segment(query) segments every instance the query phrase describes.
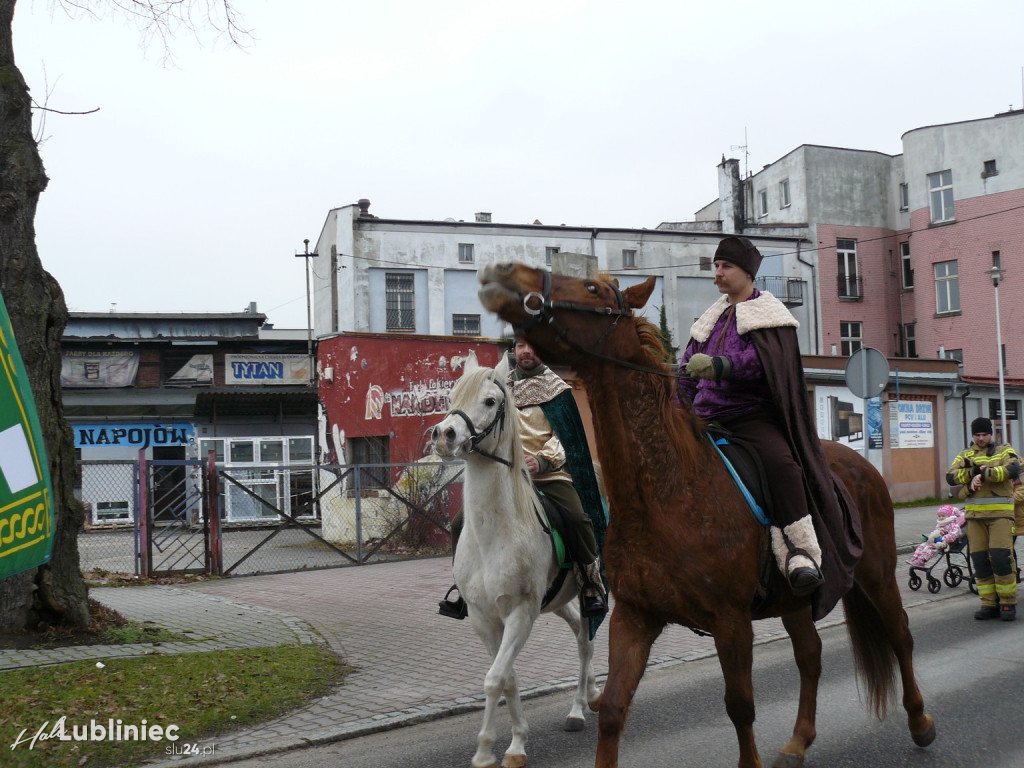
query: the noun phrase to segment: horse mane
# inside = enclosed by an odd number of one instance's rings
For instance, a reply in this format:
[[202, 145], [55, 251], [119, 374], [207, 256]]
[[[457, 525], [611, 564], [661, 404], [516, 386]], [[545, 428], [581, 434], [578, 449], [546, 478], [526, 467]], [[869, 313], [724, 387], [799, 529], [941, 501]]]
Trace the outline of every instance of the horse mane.
[[507, 468], [495, 462], [494, 467], [496, 471], [511, 473], [512, 497], [516, 514], [528, 522], [533, 517], [536, 494], [525, 466], [523, 445], [519, 429], [519, 416], [510, 391], [500, 372], [484, 366], [479, 366], [465, 372], [452, 391], [450, 410], [461, 409], [489, 381], [498, 386], [504, 395], [505, 406], [497, 454], [510, 461], [511, 467]]
[[[677, 379], [675, 375], [661, 375], [653, 372], [644, 374], [656, 393], [658, 409], [666, 416], [662, 422], [671, 441], [678, 449], [683, 462], [696, 462], [698, 458], [698, 448], [705, 423], [695, 415], [686, 403], [682, 401], [677, 392]], [[640, 358], [635, 361], [638, 365], [655, 371], [670, 370], [665, 362], [666, 350], [660, 329], [643, 316], [633, 316], [634, 328], [640, 343]]]

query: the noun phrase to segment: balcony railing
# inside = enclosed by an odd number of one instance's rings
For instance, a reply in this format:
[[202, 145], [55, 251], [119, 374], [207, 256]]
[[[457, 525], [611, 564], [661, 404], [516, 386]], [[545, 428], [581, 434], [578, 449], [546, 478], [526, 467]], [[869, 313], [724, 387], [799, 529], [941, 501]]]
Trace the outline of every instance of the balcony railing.
[[771, 293], [788, 307], [803, 306], [806, 281], [801, 279], [776, 276], [763, 276], [755, 279], [756, 287], [760, 290], [766, 290]]

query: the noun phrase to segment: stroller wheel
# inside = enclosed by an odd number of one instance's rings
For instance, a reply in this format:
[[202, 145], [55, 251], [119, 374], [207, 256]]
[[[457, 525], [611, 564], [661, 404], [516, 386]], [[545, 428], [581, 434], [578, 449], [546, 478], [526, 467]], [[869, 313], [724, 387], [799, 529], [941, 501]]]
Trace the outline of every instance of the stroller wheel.
[[933, 594], [938, 593], [941, 589], [941, 582], [937, 579], [933, 577], [929, 576], [928, 579], [928, 591]]
[[917, 572], [912, 569], [910, 575], [908, 586], [913, 590], [918, 590], [923, 582]]
[[944, 575], [944, 581], [949, 587], [953, 588], [959, 585], [963, 580], [963, 571], [959, 566], [951, 565], [946, 571]]

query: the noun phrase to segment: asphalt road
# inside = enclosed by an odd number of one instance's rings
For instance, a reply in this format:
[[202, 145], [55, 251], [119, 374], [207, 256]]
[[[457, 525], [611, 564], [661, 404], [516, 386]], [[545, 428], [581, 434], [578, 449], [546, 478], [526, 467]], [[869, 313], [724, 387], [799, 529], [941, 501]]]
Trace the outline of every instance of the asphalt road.
[[[967, 595], [911, 608], [909, 613], [916, 642], [916, 670], [928, 710], [936, 719], [938, 738], [927, 750], [916, 747], [908, 734], [904, 712], [898, 703], [883, 723], [873, 719], [859, 699], [844, 626], [823, 630], [824, 656], [818, 711], [818, 739], [809, 752], [804, 768], [849, 768], [871, 766], [894, 768], [1019, 768], [1024, 765], [1024, 679], [1022, 671], [1024, 623], [978, 622], [971, 619], [978, 599]], [[734, 732], [724, 712], [721, 672], [715, 657], [650, 672], [640, 684], [620, 752], [621, 766], [735, 767], [738, 753]], [[281, 768], [395, 768], [416, 765], [434, 768], [467, 768], [472, 756], [482, 715], [477, 711], [425, 724], [232, 764], [238, 768], [257, 768], [269, 763]], [[756, 734], [762, 758], [768, 766], [791, 731], [796, 708], [797, 680], [788, 640], [755, 646], [754, 678], [757, 707]], [[527, 766], [592, 767], [596, 742], [596, 716], [591, 717], [582, 733], [564, 733], [561, 728], [572, 693], [562, 692], [525, 701], [524, 709], [531, 726]], [[499, 719], [498, 759], [511, 736], [507, 713], [502, 709]]]

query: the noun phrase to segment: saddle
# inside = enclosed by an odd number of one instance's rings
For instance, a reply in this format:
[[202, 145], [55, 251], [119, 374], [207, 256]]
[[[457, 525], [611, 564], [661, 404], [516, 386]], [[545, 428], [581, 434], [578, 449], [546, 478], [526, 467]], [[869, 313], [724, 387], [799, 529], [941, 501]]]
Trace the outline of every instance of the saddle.
[[540, 489], [534, 489], [541, 506], [541, 511], [537, 514], [542, 527], [551, 539], [553, 549], [559, 568], [557, 575], [542, 599], [541, 608], [545, 607], [551, 602], [561, 589], [567, 575], [573, 569], [573, 562], [565, 545], [565, 533], [567, 529], [567, 522], [563, 513]]
[[751, 609], [755, 618], [768, 608], [774, 599], [770, 586], [774, 560], [769, 531], [773, 519], [774, 505], [765, 470], [759, 455], [748, 443], [717, 423], [709, 422], [706, 428], [707, 436], [718, 452], [751, 509], [752, 513], [761, 525], [762, 534], [758, 560], [759, 568], [759, 583]]

